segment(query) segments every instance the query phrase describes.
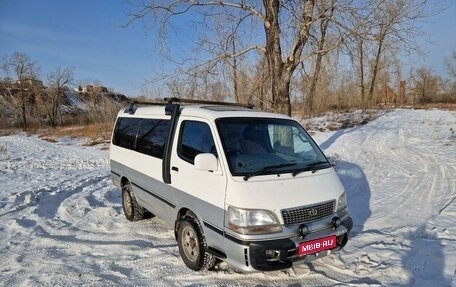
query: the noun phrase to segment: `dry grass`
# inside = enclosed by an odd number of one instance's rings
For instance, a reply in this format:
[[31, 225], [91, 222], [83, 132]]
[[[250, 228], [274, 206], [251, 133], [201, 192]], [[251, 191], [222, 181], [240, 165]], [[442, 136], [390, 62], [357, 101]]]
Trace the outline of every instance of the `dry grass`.
[[109, 142], [113, 126], [110, 124], [105, 123], [103, 124], [96, 124], [82, 125], [61, 127], [53, 128], [35, 129], [28, 131], [28, 135], [37, 135], [44, 140], [51, 142], [57, 142], [57, 139], [61, 137], [78, 138], [87, 138], [88, 140], [87, 145], [95, 145]]
[[[113, 127], [113, 123], [96, 123], [98, 124], [77, 125], [67, 126], [52, 128], [48, 127], [42, 128], [35, 127], [33, 128], [29, 128], [26, 132], [28, 136], [36, 135], [40, 138], [49, 142], [57, 142], [59, 138], [65, 137], [74, 138], [83, 138], [87, 139], [86, 145], [94, 145], [106, 143], [110, 141], [111, 136]], [[16, 128], [12, 128], [8, 129], [0, 129], [0, 136], [6, 136], [14, 134], [21, 133], [23, 130]]]
[[[107, 143], [110, 141], [113, 127], [113, 123], [109, 122], [110, 123], [102, 123], [82, 125], [76, 125], [53, 128], [30, 128], [27, 132], [28, 135], [37, 135], [44, 140], [51, 142], [57, 142], [59, 138], [63, 137], [76, 138], [86, 138], [87, 140], [86, 145], [90, 146]], [[304, 121], [305, 127], [310, 131], [323, 131], [330, 130], [330, 131], [362, 125], [376, 118], [376, 110], [372, 110], [366, 118], [360, 119], [347, 118], [348, 111], [335, 113], [338, 114], [345, 114], [345, 116], [337, 116], [329, 121], [325, 127], [313, 126], [312, 121], [308, 122]], [[456, 111], [456, 104], [449, 103], [445, 104], [439, 103], [441, 104], [419, 104], [403, 106], [402, 108], [421, 109], [438, 109]], [[8, 129], [0, 129], [0, 136], [5, 136], [22, 132], [22, 130], [17, 128], [10, 128]], [[454, 130], [452, 130], [452, 134], [449, 140], [454, 141], [456, 137]], [[310, 116], [308, 115], [303, 117], [308, 119], [323, 115], [324, 114]], [[397, 106], [393, 106], [389, 107], [383, 107], [378, 110], [394, 108]]]
[[21, 130], [16, 128], [6, 128], [4, 129], [0, 129], [0, 136], [6, 136], [19, 133], [20, 131], [21, 133]]
[[415, 104], [411, 106], [410, 107], [414, 109], [438, 109], [443, 110], [456, 111], [456, 104], [452, 103], [431, 103], [427, 104]]

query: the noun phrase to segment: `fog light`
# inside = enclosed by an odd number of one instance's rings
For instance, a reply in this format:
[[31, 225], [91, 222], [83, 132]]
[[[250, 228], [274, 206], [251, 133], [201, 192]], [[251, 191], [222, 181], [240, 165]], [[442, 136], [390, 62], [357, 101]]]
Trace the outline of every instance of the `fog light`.
[[342, 222], [340, 218], [338, 217], [334, 217], [331, 222], [331, 223], [334, 229], [335, 227], [335, 229], [338, 228], [340, 225], [341, 227]]
[[302, 237], [305, 237], [308, 233], [309, 235], [309, 227], [307, 225], [303, 224], [301, 226], [300, 224], [299, 230]]
[[266, 260], [269, 261], [276, 261], [280, 260], [280, 250], [265, 250]]

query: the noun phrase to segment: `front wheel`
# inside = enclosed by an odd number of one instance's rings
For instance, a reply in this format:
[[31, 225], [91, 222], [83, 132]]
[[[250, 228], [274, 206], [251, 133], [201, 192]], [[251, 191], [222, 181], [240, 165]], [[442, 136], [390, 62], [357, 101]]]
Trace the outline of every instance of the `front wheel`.
[[209, 269], [213, 267], [216, 261], [216, 259], [213, 255], [206, 252], [206, 242], [203, 234], [199, 225], [197, 221], [191, 217], [186, 216], [179, 222], [178, 226], [177, 235], [177, 239], [179, 248], [179, 252], [186, 266], [191, 269], [195, 271], [205, 270]]
[[131, 185], [128, 183], [122, 187], [122, 204], [124, 213], [126, 217], [129, 221], [137, 221], [143, 219], [145, 211], [144, 208], [139, 205], [136, 200], [132, 193]]

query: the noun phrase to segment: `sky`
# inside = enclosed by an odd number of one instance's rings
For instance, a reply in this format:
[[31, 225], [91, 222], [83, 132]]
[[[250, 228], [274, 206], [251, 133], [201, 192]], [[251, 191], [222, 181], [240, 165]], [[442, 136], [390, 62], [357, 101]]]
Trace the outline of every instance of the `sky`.
[[0, 56], [10, 56], [16, 51], [25, 53], [40, 65], [43, 79], [58, 66], [74, 68], [74, 78], [78, 81], [100, 81], [103, 85], [130, 96], [139, 94], [145, 79], [150, 78], [154, 70], [155, 53], [154, 48], [154, 39], [149, 37], [141, 25], [126, 28], [120, 27], [129, 20], [124, 11], [128, 11], [131, 7], [120, 1], [87, 0], [71, 1], [41, 0], [0, 0]]
[[[47, 0], [0, 0], [0, 57], [10, 56], [15, 52], [23, 52], [40, 65], [41, 77], [46, 82], [46, 76], [60, 66], [74, 69], [75, 84], [99, 81], [104, 85], [128, 96], [139, 96], [147, 82], [168, 70], [167, 63], [161, 56], [159, 40], [150, 31], [152, 22], [138, 22], [125, 28], [121, 26], [127, 23], [129, 18], [126, 13], [135, 10], [132, 6], [120, 0], [87, 0], [69, 1]], [[446, 76], [444, 57], [449, 57], [452, 50], [456, 50], [456, 0], [448, 0], [448, 8], [437, 16], [428, 19], [427, 23], [421, 24], [428, 37], [417, 40], [426, 53], [425, 57], [412, 56], [404, 60], [406, 69], [413, 67], [426, 66], [442, 76]], [[189, 30], [175, 30], [176, 38], [169, 39], [171, 48], [168, 52], [171, 57], [180, 58], [186, 49], [185, 39], [189, 39]]]
[[[447, 0], [444, 5], [447, 8], [435, 16], [429, 18], [423, 23], [419, 24], [423, 29], [425, 35], [417, 40], [418, 44], [422, 49], [425, 55], [421, 56], [415, 55], [403, 59], [405, 69], [414, 67], [414, 68], [422, 66], [429, 67], [434, 72], [445, 78], [447, 74], [445, 66], [445, 61], [451, 57], [452, 51], [456, 51], [456, 0]], [[438, 0], [429, 0], [429, 2], [434, 4], [440, 1]]]

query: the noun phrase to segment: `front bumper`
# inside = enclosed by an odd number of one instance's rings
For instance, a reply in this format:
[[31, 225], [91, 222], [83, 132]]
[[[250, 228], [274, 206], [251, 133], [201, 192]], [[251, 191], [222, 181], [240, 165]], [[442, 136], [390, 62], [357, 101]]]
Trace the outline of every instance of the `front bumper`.
[[[325, 230], [309, 234], [304, 238], [290, 238], [266, 241], [254, 242], [249, 242], [248, 254], [246, 254], [246, 265], [250, 265], [254, 269], [260, 271], [271, 271], [285, 269], [292, 267], [295, 264], [307, 263], [319, 258], [326, 256], [343, 248], [347, 243], [349, 234], [353, 227], [353, 220], [349, 217], [343, 221], [341, 226], [335, 230]], [[298, 247], [300, 242], [324, 237], [330, 234], [336, 234], [336, 248], [319, 252], [320, 253], [311, 254], [304, 256], [298, 256]]]

